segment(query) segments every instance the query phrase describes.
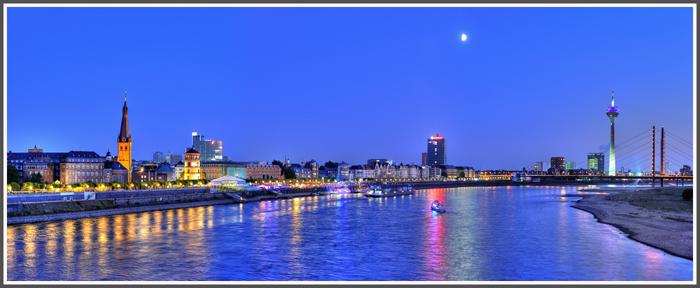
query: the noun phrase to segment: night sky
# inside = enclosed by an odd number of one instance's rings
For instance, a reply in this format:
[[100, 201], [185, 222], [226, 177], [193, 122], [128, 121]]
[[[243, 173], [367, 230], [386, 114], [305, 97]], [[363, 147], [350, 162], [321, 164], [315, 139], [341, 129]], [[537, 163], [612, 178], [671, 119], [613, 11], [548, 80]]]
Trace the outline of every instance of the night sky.
[[[533, 168], [534, 163], [557, 155], [582, 165], [589, 153], [607, 151], [610, 123], [605, 114], [613, 88], [620, 115], [616, 122], [617, 144], [629, 140], [633, 148], [651, 145], [651, 125], [657, 125], [657, 143], [662, 125], [677, 138], [666, 140], [677, 152], [667, 149], [673, 170], [692, 163], [692, 146], [694, 129], [693, 58], [693, 9], [688, 7], [524, 8], [433, 7], [275, 8], [34, 8], [11, 7], [7, 9], [7, 95], [7, 151], [25, 152], [36, 144], [46, 152], [93, 151], [105, 156], [108, 148], [115, 152], [126, 90], [135, 160], [150, 160], [155, 151], [183, 154], [190, 145], [193, 130], [209, 139], [223, 141], [223, 152], [235, 161], [281, 161], [288, 152], [292, 164], [310, 160], [364, 164], [368, 158], [391, 158], [396, 163], [420, 163], [429, 137], [438, 133], [446, 139], [448, 164], [473, 166], [476, 170]], [[651, 149], [641, 148], [638, 158], [650, 158]], [[647, 142], [630, 139], [648, 130]], [[651, 166], [648, 160], [629, 168]]]

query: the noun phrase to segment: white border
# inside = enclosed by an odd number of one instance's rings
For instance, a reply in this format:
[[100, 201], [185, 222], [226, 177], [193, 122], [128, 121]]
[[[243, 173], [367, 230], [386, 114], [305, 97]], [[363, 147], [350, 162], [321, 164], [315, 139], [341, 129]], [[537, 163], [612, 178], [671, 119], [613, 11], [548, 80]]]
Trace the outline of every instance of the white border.
[[[3, 4], [4, 48], [3, 58], [4, 62], [3, 93], [4, 113], [3, 131], [4, 135], [3, 146], [7, 148], [7, 7], [135, 7], [139, 8], [148, 7], [498, 7], [568, 7], [572, 8], [593, 7], [693, 7], [693, 118], [694, 124], [693, 135], [694, 147], [697, 147], [697, 64], [697, 33], [696, 29], [697, 4], [693, 3], [675, 4], [585, 4], [581, 3], [573, 4], [432, 4], [353, 4], [349, 3], [337, 4], [286, 4], [282, 3], [276, 4], [87, 4], [56, 4], [52, 3], [36, 4]], [[563, 284], [576, 285], [598, 285], [602, 284], [639, 285], [678, 285], [697, 284], [697, 262], [693, 260], [693, 281], [687, 281], [324, 281], [155, 281], [7, 281], [7, 205], [3, 205], [3, 211], [5, 216], [3, 245], [5, 258], [3, 262], [3, 284], [21, 285], [54, 284], [62, 285], [113, 284], [152, 284], [185, 285], [199, 284], [258, 285], [283, 284], [288, 285], [378, 284], [393, 285], [428, 285], [432, 284], [445, 285], [455, 284], [500, 285], [559, 285]], [[694, 226], [693, 249], [697, 253], [697, 213], [693, 213], [693, 220]], [[697, 168], [697, 152], [694, 148], [693, 167]], [[7, 173], [3, 173], [3, 189], [6, 189]], [[7, 166], [7, 154], [3, 152], [3, 166]], [[694, 207], [697, 207], [697, 198], [693, 197]], [[693, 177], [693, 187], [697, 187], [697, 181]], [[3, 198], [7, 204], [7, 195], [5, 191]]]

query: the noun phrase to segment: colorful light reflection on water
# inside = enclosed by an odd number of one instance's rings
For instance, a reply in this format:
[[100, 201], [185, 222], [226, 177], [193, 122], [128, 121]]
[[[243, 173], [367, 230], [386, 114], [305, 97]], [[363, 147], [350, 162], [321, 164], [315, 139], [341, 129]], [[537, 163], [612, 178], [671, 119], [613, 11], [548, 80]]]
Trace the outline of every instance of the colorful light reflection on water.
[[[572, 198], [561, 195], [578, 193], [575, 187], [479, 187], [419, 190], [413, 195], [372, 199], [353, 194], [287, 199], [254, 203], [212, 206], [9, 226], [7, 232], [7, 278], [11, 281], [33, 280], [196, 281], [285, 281], [289, 280], [322, 281], [548, 281], [552, 280], [603, 281], [639, 280], [643, 281], [692, 280], [692, 261], [673, 256], [631, 240], [611, 226], [598, 223], [590, 214], [570, 207]], [[434, 215], [429, 205], [436, 200], [444, 202], [449, 212]]]

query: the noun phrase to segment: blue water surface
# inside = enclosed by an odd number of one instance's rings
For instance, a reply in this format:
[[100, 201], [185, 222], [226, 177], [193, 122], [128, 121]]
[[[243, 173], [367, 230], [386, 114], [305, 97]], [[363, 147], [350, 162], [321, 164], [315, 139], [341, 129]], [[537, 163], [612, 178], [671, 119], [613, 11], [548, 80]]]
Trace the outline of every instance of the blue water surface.
[[[476, 187], [418, 190], [416, 194], [389, 198], [370, 199], [357, 194], [321, 196], [227, 205], [210, 206], [7, 226], [7, 279], [11, 281], [52, 281], [69, 280], [94, 281], [357, 281], [693, 281], [693, 262], [631, 240], [617, 229], [597, 222], [591, 214], [569, 207], [576, 198], [562, 197], [569, 193], [578, 193], [578, 187]], [[444, 214], [436, 214], [429, 209], [434, 200], [442, 200], [449, 210]]]

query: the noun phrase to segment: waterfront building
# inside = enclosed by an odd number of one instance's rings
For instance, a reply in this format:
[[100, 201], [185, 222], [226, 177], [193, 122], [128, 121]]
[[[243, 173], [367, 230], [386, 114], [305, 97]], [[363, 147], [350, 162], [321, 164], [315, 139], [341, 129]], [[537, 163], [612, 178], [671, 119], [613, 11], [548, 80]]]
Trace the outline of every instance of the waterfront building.
[[352, 174], [352, 178], [354, 179], [358, 179], [363, 178], [364, 173], [364, 169], [362, 165], [353, 165], [351, 166], [350, 167], [350, 173]]
[[320, 168], [319, 166], [319, 178], [329, 178], [330, 176], [327, 169], [326, 170], [325, 166], [321, 166]]
[[256, 164], [250, 163], [245, 165], [246, 171], [246, 176], [250, 179], [283, 179], [281, 173], [282, 169], [278, 165], [260, 164]]
[[681, 176], [693, 176], [692, 170], [690, 166], [688, 165], [683, 165], [683, 168], [679, 169], [681, 170], [679, 171]]
[[172, 180], [176, 180], [180, 179], [180, 175], [183, 175], [183, 180], [184, 178], [183, 172], [186, 170], [184, 169], [185, 165], [183, 161], [178, 161], [174, 166], [174, 173], [172, 177]]
[[74, 151], [58, 153], [44, 153], [42, 149], [35, 149], [30, 153], [16, 153], [8, 152], [7, 157], [8, 164], [15, 166], [20, 171], [20, 180], [25, 183], [32, 174], [37, 174], [42, 175], [45, 183], [53, 183], [56, 181], [65, 184], [92, 182], [97, 183], [104, 182], [104, 170], [103, 163], [105, 158], [92, 151]]
[[394, 178], [408, 178], [408, 167], [406, 166], [401, 163], [400, 165], [394, 165]]
[[446, 152], [445, 139], [438, 134], [437, 135], [429, 138], [427, 144], [427, 165], [446, 165]]
[[430, 176], [430, 166], [425, 165], [421, 165], [423, 166], [420, 166], [420, 178], [429, 178]]
[[132, 179], [134, 182], [155, 181], [162, 182], [171, 180], [174, 173], [174, 169], [166, 162], [164, 162], [160, 164], [153, 163], [149, 163], [142, 165], [139, 169], [135, 169], [132, 173]]
[[103, 182], [126, 182], [129, 178], [129, 170], [124, 167], [121, 163], [112, 158], [111, 151], [110, 153], [109, 148], [104, 161], [103, 172]]
[[446, 171], [447, 177], [451, 178], [455, 178], [458, 176], [456, 167], [453, 165], [435, 165], [438, 166], [441, 170], [441, 175], [443, 170], [445, 173]]
[[566, 162], [565, 165], [565, 170], [575, 170], [576, 168], [576, 163], [574, 162]]
[[199, 180], [201, 176], [200, 159], [200, 153], [193, 148], [189, 148], [185, 154], [184, 169], [185, 169], [184, 174], [184, 180]]
[[559, 171], [564, 171], [565, 169], [565, 158], [563, 157], [551, 157], [550, 166], [552, 168], [554, 168], [558, 170]]
[[375, 163], [374, 166], [375, 173], [375, 178], [395, 178], [394, 173], [394, 167], [388, 163]]
[[608, 172], [609, 170], [609, 175], [614, 176], [616, 172], [615, 161], [615, 132], [614, 127], [615, 121], [619, 114], [619, 108], [615, 107], [614, 98], [614, 88], [612, 91], [612, 103], [610, 107], [608, 107], [606, 114], [611, 122], [610, 139], [609, 167]]
[[427, 152], [423, 152], [421, 155], [421, 166], [423, 166], [427, 165], [428, 158], [427, 157], [428, 153]]
[[290, 164], [288, 168], [292, 170], [295, 174], [297, 179], [308, 179], [312, 178], [312, 172], [310, 168], [303, 167], [301, 164]]
[[393, 161], [390, 159], [368, 159], [367, 162], [368, 165], [374, 165], [374, 163], [385, 163], [391, 165], [393, 164]]
[[670, 162], [668, 161], [666, 161], [664, 165], [664, 167], [665, 171], [664, 171], [666, 175], [671, 175], [673, 172], [670, 167]]
[[244, 179], [246, 179], [246, 165], [251, 163], [245, 162], [221, 161], [222, 162], [214, 161], [210, 161], [208, 162], [201, 162], [200, 164], [201, 168], [205, 175], [207, 180], [211, 180], [225, 176], [232, 176]]
[[588, 153], [588, 163], [587, 168], [590, 170], [596, 170], [598, 175], [603, 175], [605, 171], [604, 168], [604, 154], [602, 153]]
[[218, 161], [223, 161], [222, 146], [222, 141], [213, 140], [205, 139], [203, 135], [197, 135], [197, 132], [193, 132], [193, 141], [192, 147], [196, 150], [200, 152], [200, 159], [205, 162]]
[[429, 166], [429, 178], [441, 177], [442, 173], [442, 169], [438, 166]]
[[120, 131], [118, 135], [118, 152], [117, 159], [123, 167], [129, 169], [128, 177], [127, 182], [131, 182], [132, 160], [132, 137], [129, 130], [128, 119], [128, 109], [126, 100], [126, 96], [123, 108], [123, 116], [121, 122]]
[[352, 175], [350, 172], [350, 166], [348, 163], [342, 162], [338, 165], [338, 177], [338, 181], [346, 181], [352, 179]]
[[163, 152], [155, 152], [153, 155], [153, 161], [156, 163], [161, 163], [166, 161], [166, 160], [165, 156]]
[[309, 178], [319, 178], [319, 167], [318, 163], [314, 160], [312, 159], [311, 161], [304, 163], [302, 161], [302, 166], [311, 170], [311, 177]]
[[464, 173], [464, 178], [475, 178], [476, 176], [476, 174], [473, 168], [474, 167], [463, 166], [454, 167], [457, 169], [457, 177], [459, 177], [461, 171], [462, 172]]
[[416, 178], [420, 178], [420, 167], [416, 165], [409, 165], [407, 166], [408, 174], [408, 178], [414, 179]]

